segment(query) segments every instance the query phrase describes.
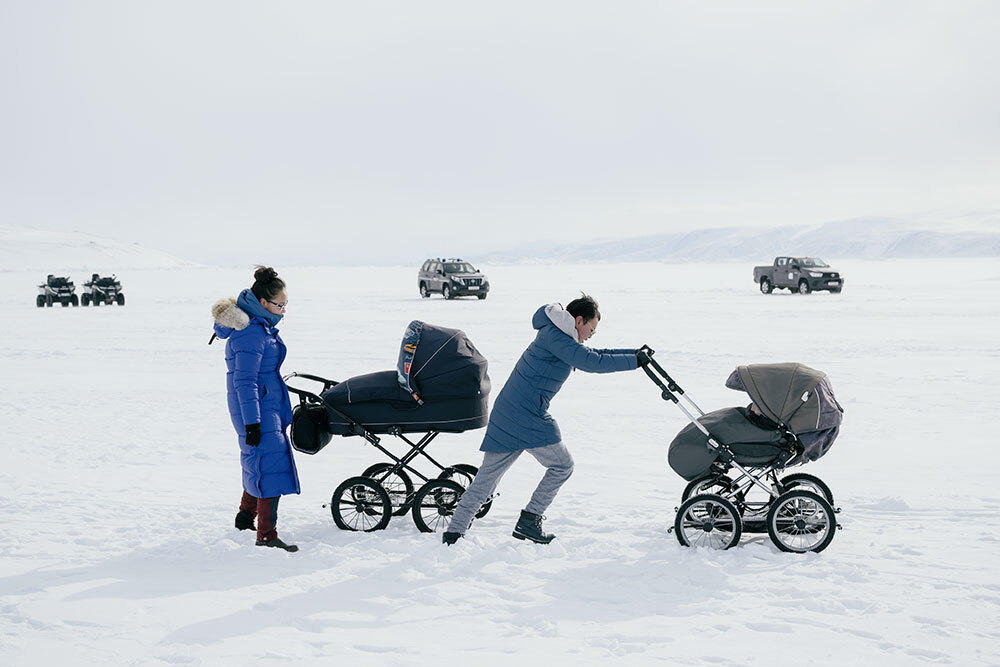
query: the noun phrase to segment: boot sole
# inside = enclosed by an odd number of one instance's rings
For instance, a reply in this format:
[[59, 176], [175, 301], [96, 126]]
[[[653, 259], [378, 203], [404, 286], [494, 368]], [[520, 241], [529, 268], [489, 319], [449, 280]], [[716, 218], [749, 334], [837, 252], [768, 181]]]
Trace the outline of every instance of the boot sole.
[[535, 543], [542, 544], [549, 544], [556, 537], [554, 536], [548, 540], [538, 540], [526, 535], [514, 531], [512, 534], [513, 537], [520, 540], [526, 540], [531, 541]]

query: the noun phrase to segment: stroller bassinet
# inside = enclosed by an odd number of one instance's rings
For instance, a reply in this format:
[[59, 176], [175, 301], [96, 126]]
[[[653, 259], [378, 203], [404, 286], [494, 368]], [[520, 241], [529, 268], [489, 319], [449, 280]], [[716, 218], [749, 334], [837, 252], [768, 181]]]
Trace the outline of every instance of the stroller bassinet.
[[[740, 365], [725, 382], [728, 388], [747, 392], [761, 414], [757, 415], [742, 407], [725, 408], [704, 414], [696, 419], [717, 441], [727, 446], [738, 464], [753, 466], [762, 466], [777, 462], [790, 455], [783, 463], [785, 467], [818, 459], [829, 450], [837, 436], [842, 419], [842, 411], [834, 396], [828, 377], [823, 373], [798, 363]], [[684, 428], [671, 443], [668, 452], [668, 462], [672, 469], [689, 482], [707, 474], [721, 452], [708, 447], [708, 436], [692, 422]], [[797, 441], [784, 432], [781, 424], [785, 425]]]
[[397, 370], [379, 372], [353, 377], [325, 390], [322, 395], [325, 403], [338, 410], [328, 412], [328, 427], [331, 434], [352, 435], [351, 424], [342, 415], [346, 415], [375, 433], [387, 433], [391, 427], [405, 433], [434, 431], [455, 433], [484, 427], [488, 420], [488, 398], [490, 383], [487, 373], [487, 362], [462, 331], [413, 321], [408, 328], [401, 347]]

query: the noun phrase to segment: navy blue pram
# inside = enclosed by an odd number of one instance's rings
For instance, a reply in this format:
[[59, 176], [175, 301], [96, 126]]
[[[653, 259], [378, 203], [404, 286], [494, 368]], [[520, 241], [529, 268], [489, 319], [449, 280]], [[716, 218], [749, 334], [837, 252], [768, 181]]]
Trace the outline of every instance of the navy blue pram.
[[[408, 327], [399, 351], [397, 369], [360, 375], [340, 382], [308, 374], [292, 373], [284, 379], [300, 378], [322, 383], [323, 389], [317, 394], [289, 385], [288, 390], [300, 397], [293, 409], [291, 441], [295, 450], [312, 455], [324, 448], [334, 435], [361, 437], [392, 459], [393, 463], [378, 463], [340, 484], [333, 493], [330, 508], [336, 525], [343, 530], [384, 530], [392, 515], [404, 515], [412, 509], [414, 522], [422, 532], [432, 532], [442, 527], [478, 469], [470, 464], [441, 465], [425, 450], [439, 433], [457, 433], [485, 427], [488, 420], [488, 398], [490, 387], [486, 360], [462, 331], [414, 321]], [[379, 435], [391, 435], [409, 444], [410, 450], [398, 457], [383, 445]], [[429, 478], [410, 465], [419, 456], [438, 468], [437, 478]], [[487, 514], [492, 498], [479, 510], [478, 517]], [[414, 492], [413, 476], [424, 483]], [[411, 433], [422, 434], [414, 441], [406, 436]]]

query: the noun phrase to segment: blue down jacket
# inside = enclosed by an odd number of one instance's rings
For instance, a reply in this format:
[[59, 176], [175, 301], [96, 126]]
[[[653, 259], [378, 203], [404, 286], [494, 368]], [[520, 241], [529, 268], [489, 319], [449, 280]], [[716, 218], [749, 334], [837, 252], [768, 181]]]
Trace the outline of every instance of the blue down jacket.
[[[232, 298], [218, 302], [213, 308], [215, 334], [222, 339], [227, 339], [225, 351], [228, 407], [233, 425], [238, 434], [241, 456], [243, 488], [251, 495], [260, 499], [300, 493], [300, 486], [291, 446], [286, 433], [292, 414], [288, 391], [280, 373], [280, 367], [286, 355], [286, 347], [278, 334], [278, 330], [259, 317], [248, 315]], [[245, 424], [261, 423], [261, 442], [256, 448], [245, 444]]]
[[494, 452], [509, 452], [555, 444], [561, 441], [561, 434], [557, 423], [548, 412], [550, 402], [569, 376], [572, 369], [598, 373], [632, 370], [637, 368], [636, 350], [632, 349], [592, 349], [578, 342], [573, 317], [557, 303], [538, 308], [532, 319], [532, 325], [537, 331], [536, 337], [522, 355], [494, 403], [481, 451]]

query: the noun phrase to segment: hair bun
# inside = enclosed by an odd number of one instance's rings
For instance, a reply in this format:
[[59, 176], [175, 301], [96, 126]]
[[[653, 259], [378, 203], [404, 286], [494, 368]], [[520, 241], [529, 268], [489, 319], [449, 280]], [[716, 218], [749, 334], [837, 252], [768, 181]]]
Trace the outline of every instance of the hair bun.
[[255, 282], [266, 284], [272, 282], [278, 278], [276, 270], [271, 267], [258, 266], [254, 274]]

